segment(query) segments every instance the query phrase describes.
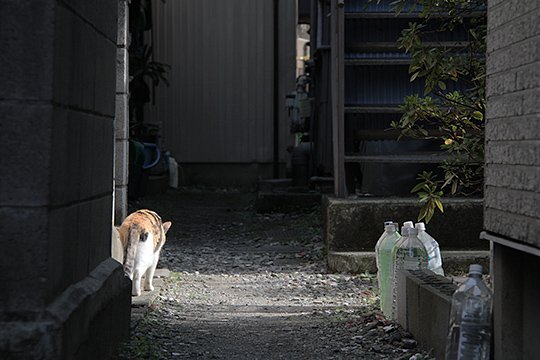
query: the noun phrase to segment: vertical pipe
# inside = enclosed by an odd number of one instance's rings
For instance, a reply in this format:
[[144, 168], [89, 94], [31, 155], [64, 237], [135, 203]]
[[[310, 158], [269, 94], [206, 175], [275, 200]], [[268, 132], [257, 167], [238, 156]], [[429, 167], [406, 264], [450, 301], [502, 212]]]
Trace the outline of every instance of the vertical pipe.
[[273, 74], [273, 149], [273, 176], [275, 179], [279, 178], [279, 75], [280, 77], [279, 70], [279, 0], [273, 0]]
[[347, 194], [345, 180], [344, 155], [344, 56], [344, 12], [343, 8], [344, 4], [343, 0], [332, 0], [331, 5], [331, 88], [332, 114], [332, 124], [334, 175], [334, 190], [335, 196], [344, 198]]

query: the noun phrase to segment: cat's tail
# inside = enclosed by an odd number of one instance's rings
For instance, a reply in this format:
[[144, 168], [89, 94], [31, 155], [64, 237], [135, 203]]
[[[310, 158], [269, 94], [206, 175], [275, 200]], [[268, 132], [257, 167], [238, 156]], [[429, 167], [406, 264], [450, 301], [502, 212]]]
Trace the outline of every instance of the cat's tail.
[[124, 261], [123, 266], [125, 275], [129, 277], [133, 281], [133, 272], [136, 254], [137, 254], [137, 248], [140, 240], [144, 241], [146, 239], [140, 237], [146, 237], [146, 234], [137, 226], [131, 226], [129, 230], [125, 249], [124, 250]]

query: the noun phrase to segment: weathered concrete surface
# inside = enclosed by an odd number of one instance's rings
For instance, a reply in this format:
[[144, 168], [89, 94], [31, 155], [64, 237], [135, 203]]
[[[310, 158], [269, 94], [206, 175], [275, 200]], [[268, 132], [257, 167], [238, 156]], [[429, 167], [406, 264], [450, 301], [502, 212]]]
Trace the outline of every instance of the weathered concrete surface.
[[123, 274], [122, 265], [110, 258], [96, 267], [86, 278], [70, 286], [38, 315], [34, 321], [24, 321], [28, 319], [4, 319], [0, 323], [0, 357], [7, 360], [32, 359], [105, 359], [115, 352], [117, 344], [128, 336], [131, 295], [130, 296], [131, 283]]
[[[367, 272], [376, 274], [377, 270], [374, 252], [338, 252], [330, 251], [327, 256], [328, 268], [329, 272], [344, 273], [353, 273], [358, 274]], [[487, 272], [489, 268], [489, 251], [477, 251], [444, 251], [441, 253], [443, 260], [443, 267], [446, 273], [451, 274], [456, 274], [467, 273], [470, 264], [481, 264]]]
[[2, 287], [0, 297], [0, 359], [105, 359], [129, 329], [129, 287], [125, 284], [120, 264], [110, 259], [113, 191], [113, 160], [116, 75], [117, 1], [48, 0], [28, 1], [0, 0], [0, 169], [0, 234]]
[[540, 293], [540, 183], [540, 28], [538, 20], [540, 16], [540, 2], [536, 0], [505, 1], [488, 0], [488, 23], [486, 65], [486, 95], [487, 99], [486, 116], [485, 214], [484, 227], [493, 245], [494, 327], [494, 356], [495, 360], [518, 359], [537, 359], [540, 355], [540, 308], [538, 304]]
[[377, 271], [375, 256], [374, 252], [338, 252], [330, 251], [327, 256], [327, 261], [328, 271], [338, 273], [351, 273], [358, 274], [366, 272], [372, 273], [376, 273]]
[[127, 215], [127, 187], [128, 183], [129, 149], [128, 143], [129, 131], [129, 112], [128, 108], [129, 96], [129, 71], [128, 67], [129, 61], [128, 49], [129, 45], [129, 13], [128, 0], [118, 0], [118, 12], [116, 46], [117, 44], [116, 79], [116, 90], [114, 126], [114, 136], [115, 140], [114, 147], [114, 181], [115, 185], [114, 194], [114, 221], [116, 225], [120, 225]]
[[398, 322], [408, 331], [413, 335], [425, 349], [432, 350], [432, 355], [437, 359], [444, 359], [446, 340], [448, 332], [449, 318], [451, 307], [452, 296], [457, 287], [448, 279], [428, 271], [406, 271], [401, 273], [403, 287], [398, 288], [397, 298], [398, 318]]
[[[350, 199], [341, 199], [330, 197], [323, 197], [323, 213], [325, 225], [324, 235], [328, 250], [337, 252], [354, 251], [373, 251], [377, 241], [383, 231], [383, 222], [389, 220], [401, 222], [417, 218], [419, 206], [417, 199], [388, 198]], [[488, 249], [488, 244], [478, 238], [482, 229], [482, 199], [447, 199], [445, 203], [445, 211], [444, 215], [437, 214], [428, 225], [427, 231], [438, 241], [442, 250]]]

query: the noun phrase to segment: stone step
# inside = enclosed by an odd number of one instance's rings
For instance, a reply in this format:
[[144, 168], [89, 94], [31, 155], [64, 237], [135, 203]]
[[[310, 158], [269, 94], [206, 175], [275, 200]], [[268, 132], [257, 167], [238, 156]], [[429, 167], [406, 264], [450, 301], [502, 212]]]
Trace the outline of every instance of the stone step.
[[[341, 252], [329, 251], [327, 259], [328, 271], [338, 273], [362, 273], [366, 272], [373, 273], [377, 271], [374, 252]], [[473, 263], [477, 263], [482, 265], [486, 273], [489, 273], [489, 251], [478, 250], [472, 251], [442, 251], [441, 253], [443, 260], [443, 268], [447, 274], [460, 274], [467, 273], [469, 265]]]

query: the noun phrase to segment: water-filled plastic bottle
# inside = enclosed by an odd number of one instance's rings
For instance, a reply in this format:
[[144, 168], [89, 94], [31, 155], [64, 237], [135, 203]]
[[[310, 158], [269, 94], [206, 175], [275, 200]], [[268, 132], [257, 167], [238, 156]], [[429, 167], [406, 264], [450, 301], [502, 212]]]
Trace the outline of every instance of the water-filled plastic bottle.
[[392, 313], [392, 283], [393, 263], [392, 250], [401, 237], [394, 223], [390, 221], [385, 223], [385, 230], [379, 239], [375, 247], [377, 270], [377, 277], [379, 286], [380, 300], [380, 307], [386, 317], [390, 318]]
[[426, 232], [426, 228], [423, 222], [415, 223], [415, 227], [418, 231], [418, 237], [422, 242], [427, 250], [428, 256], [428, 268], [436, 274], [444, 276], [444, 271], [442, 267], [442, 259], [438, 242], [429, 234]]
[[401, 270], [428, 270], [428, 257], [427, 252], [423, 244], [417, 236], [417, 230], [412, 226], [412, 222], [407, 222], [402, 228], [402, 238], [398, 241], [393, 250], [393, 265], [394, 263], [392, 294], [393, 294], [392, 309], [392, 318], [397, 319], [397, 291], [400, 278], [397, 276]]
[[450, 317], [450, 328], [447, 341], [446, 352], [446, 360], [488, 360], [490, 356], [491, 326], [492, 293], [482, 280], [482, 266], [477, 264], [470, 265], [469, 276], [465, 282], [457, 289], [452, 298], [452, 305]]

